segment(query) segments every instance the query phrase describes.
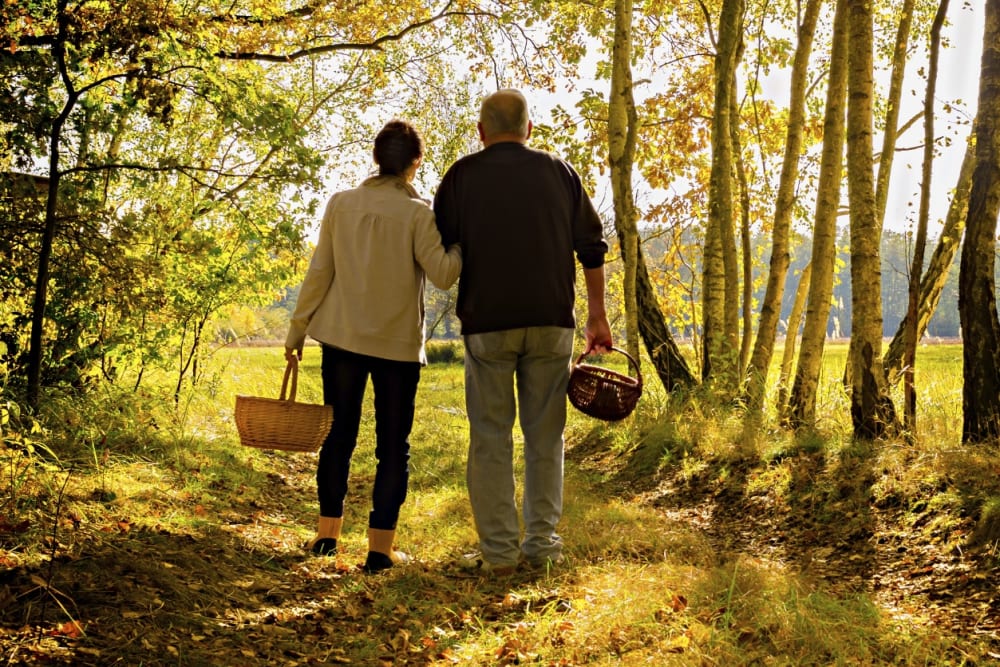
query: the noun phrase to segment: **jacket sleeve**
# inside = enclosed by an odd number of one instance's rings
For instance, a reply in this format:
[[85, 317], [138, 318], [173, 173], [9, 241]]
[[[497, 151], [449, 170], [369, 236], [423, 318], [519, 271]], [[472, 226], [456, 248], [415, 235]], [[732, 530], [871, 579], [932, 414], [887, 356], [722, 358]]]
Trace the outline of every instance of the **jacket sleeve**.
[[435, 218], [435, 223], [445, 244], [450, 246], [461, 241], [455, 208], [456, 204], [456, 197], [454, 189], [455, 171], [452, 167], [445, 174], [438, 188], [433, 201], [433, 207]]
[[301, 286], [286, 338], [285, 347], [291, 349], [301, 349], [304, 344], [307, 328], [315, 312], [325, 297], [335, 277], [335, 269], [332, 238], [332, 220], [333, 200], [331, 197], [322, 221], [317, 245], [314, 251], [305, 277]]
[[446, 250], [442, 243], [442, 238], [435, 223], [433, 212], [429, 209], [420, 210], [415, 218], [414, 241], [414, 258], [434, 285], [441, 289], [448, 289], [456, 282], [460, 274], [462, 265], [462, 258], [459, 245], [453, 243]]
[[583, 186], [580, 178], [576, 171], [566, 163], [562, 163], [569, 175], [570, 191], [573, 202], [573, 239], [574, 247], [578, 260], [583, 267], [588, 269], [597, 268], [604, 265], [608, 246], [603, 237], [603, 227], [600, 218]]

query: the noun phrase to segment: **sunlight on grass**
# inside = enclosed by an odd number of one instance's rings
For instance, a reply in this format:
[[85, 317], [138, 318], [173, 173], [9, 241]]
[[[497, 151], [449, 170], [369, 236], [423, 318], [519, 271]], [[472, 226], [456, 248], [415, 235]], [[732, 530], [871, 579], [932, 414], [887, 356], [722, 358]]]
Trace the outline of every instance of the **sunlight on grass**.
[[[563, 539], [568, 562], [550, 571], [522, 572], [510, 579], [473, 579], [456, 571], [455, 559], [477, 545], [464, 479], [468, 438], [460, 363], [430, 365], [422, 373], [411, 445], [411, 483], [396, 541], [416, 562], [373, 578], [361, 575], [374, 466], [374, 423], [369, 389], [352, 472], [339, 555], [327, 559], [306, 557], [301, 547], [315, 529], [315, 455], [250, 449], [239, 445], [231, 414], [236, 393], [277, 396], [285, 363], [279, 349], [227, 349], [202, 368], [200, 382], [173, 406], [171, 377], [151, 375], [142, 391], [114, 390], [84, 403], [65, 397], [52, 401], [45, 442], [55, 456], [48, 462], [0, 448], [6, 526], [24, 519], [24, 532], [0, 535], [0, 558], [17, 567], [38, 569], [56, 552], [60, 577], [99, 584], [102, 567], [143, 585], [161, 603], [163, 618], [123, 593], [116, 599], [137, 631], [152, 642], [182, 631], [191, 655], [212, 656], [212, 637], [241, 637], [244, 664], [276, 664], [292, 653], [332, 662], [497, 665], [693, 665], [962, 664], [962, 655], [984, 655], [982, 646], [935, 627], [927, 607], [915, 602], [884, 606], [872, 595], [817, 572], [839, 539], [864, 539], [880, 550], [893, 549], [892, 533], [875, 521], [876, 512], [895, 512], [927, 544], [997, 553], [1000, 537], [1000, 471], [993, 451], [959, 445], [960, 404], [951, 351], [939, 351], [940, 371], [923, 387], [919, 442], [853, 442], [840, 377], [843, 349], [830, 352], [817, 429], [796, 434], [779, 427], [772, 415], [756, 420], [702, 395], [667, 396], [653, 377], [634, 415], [610, 425], [569, 410]], [[752, 526], [726, 526], [726, 507], [766, 509], [804, 524], [806, 532], [841, 531], [827, 542], [760, 548], [738, 541]], [[322, 394], [319, 349], [309, 347], [300, 371], [297, 400], [319, 402]], [[85, 621], [103, 606], [86, 607], [85, 587], [75, 594]], [[515, 467], [523, 466], [520, 433], [515, 431]], [[713, 524], [740, 534], [712, 534]]]
[[[927, 632], [904, 635], [865, 598], [838, 599], [804, 586], [795, 576], [767, 561], [744, 559], [726, 566], [692, 567], [669, 561], [647, 563], [624, 560], [606, 560], [594, 565], [576, 567], [571, 577], [510, 589], [499, 604], [518, 620], [496, 627], [469, 624], [448, 655], [460, 664], [510, 664], [516, 661], [558, 664], [628, 665], [705, 664], [871, 664], [891, 659], [902, 646], [921, 646], [920, 654], [930, 655], [940, 642]], [[777, 655], [784, 656], [776, 662], [768, 658]]]

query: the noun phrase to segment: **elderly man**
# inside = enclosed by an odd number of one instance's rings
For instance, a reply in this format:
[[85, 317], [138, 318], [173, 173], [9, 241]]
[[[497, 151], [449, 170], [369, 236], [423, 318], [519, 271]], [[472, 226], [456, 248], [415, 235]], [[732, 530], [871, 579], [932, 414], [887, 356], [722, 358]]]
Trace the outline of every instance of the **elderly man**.
[[[563, 434], [566, 418], [566, 395], [575, 329], [575, 256], [583, 268], [587, 294], [586, 351], [607, 351], [613, 343], [604, 303], [604, 258], [608, 247], [603, 238], [601, 222], [574, 169], [559, 157], [526, 146], [532, 128], [524, 95], [515, 90], [499, 90], [482, 101], [478, 130], [484, 149], [459, 160], [446, 172], [434, 200], [434, 212], [445, 244], [460, 243], [464, 254], [457, 305], [465, 346], [466, 405], [470, 428], [467, 485], [482, 553], [467, 564], [495, 574], [512, 573], [519, 563], [539, 568], [562, 562], [563, 542], [555, 530], [563, 512]], [[513, 427], [517, 411], [524, 438], [523, 539], [519, 539], [513, 464]]]

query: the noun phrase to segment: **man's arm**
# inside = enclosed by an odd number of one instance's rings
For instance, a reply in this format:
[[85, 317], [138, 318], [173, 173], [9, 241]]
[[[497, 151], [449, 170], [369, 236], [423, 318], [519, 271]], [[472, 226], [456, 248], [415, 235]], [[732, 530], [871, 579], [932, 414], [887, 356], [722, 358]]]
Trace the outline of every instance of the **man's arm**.
[[595, 268], [583, 268], [587, 293], [588, 313], [588, 320], [585, 328], [586, 346], [584, 354], [609, 352], [613, 345], [613, 341], [609, 322], [607, 318], [605, 306], [605, 274], [603, 265]]
[[451, 190], [453, 178], [451, 169], [449, 169], [440, 183], [435, 195], [432, 206], [435, 216], [435, 223], [441, 235], [443, 246], [448, 247], [460, 242], [460, 236], [457, 221], [457, 216], [454, 210], [455, 196]]

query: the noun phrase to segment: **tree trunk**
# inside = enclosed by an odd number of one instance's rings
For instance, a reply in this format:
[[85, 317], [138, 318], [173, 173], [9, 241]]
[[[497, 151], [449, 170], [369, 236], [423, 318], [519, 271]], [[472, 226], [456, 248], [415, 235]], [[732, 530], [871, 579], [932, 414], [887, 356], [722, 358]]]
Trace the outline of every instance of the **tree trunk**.
[[[752, 339], [753, 277], [753, 266], [752, 243], [750, 224], [750, 212], [751, 208], [750, 195], [738, 123], [731, 123], [731, 135], [735, 159], [734, 164], [736, 179], [739, 189], [740, 213], [740, 233], [742, 264], [742, 291], [741, 295], [742, 311], [742, 327], [740, 333], [740, 350], [738, 362], [738, 376], [743, 377], [748, 363]], [[731, 116], [734, 118], [738, 117], [738, 107], [735, 96], [732, 97]]]
[[[904, 0], [900, 13], [900, 20], [897, 30], [894, 48], [888, 96], [886, 100], [886, 114], [884, 126], [882, 149], [879, 155], [875, 192], [876, 219], [880, 228], [884, 226], [884, 217], [892, 167], [894, 159], [898, 134], [898, 120], [910, 30], [912, 24], [914, 0]], [[850, 361], [845, 365], [844, 378], [844, 386], [850, 386]], [[849, 343], [848, 361], [852, 358], [856, 339], [852, 336]]]
[[849, 33], [847, 134], [848, 180], [850, 219], [852, 298], [852, 342], [849, 358], [852, 425], [855, 437], [865, 439], [876, 438], [893, 433], [897, 428], [895, 411], [881, 365], [882, 311], [880, 290], [872, 288], [881, 284], [880, 255], [881, 226], [878, 219], [872, 158], [873, 150], [873, 17], [869, 0], [847, 0]]
[[765, 393], [767, 375], [773, 353], [790, 259], [789, 254], [789, 233], [796, 192], [805, 120], [805, 104], [809, 63], [815, 30], [822, 2], [818, 0], [808, 0], [802, 22], [798, 29], [798, 40], [792, 68], [788, 123], [784, 155], [774, 211], [770, 265], [765, 295], [761, 307], [757, 334], [747, 372], [747, 399], [750, 406], [758, 408], [762, 405]]
[[904, 424], [911, 437], [916, 437], [916, 409], [915, 368], [918, 337], [917, 314], [919, 306], [920, 285], [925, 251], [931, 192], [932, 167], [934, 155], [934, 103], [940, 44], [940, 32], [948, 9], [948, 0], [941, 0], [932, 26], [929, 53], [929, 64], [924, 106], [924, 147], [919, 212], [908, 286], [908, 304], [906, 318], [906, 335], [904, 397]]
[[785, 404], [788, 393], [788, 384], [795, 353], [797, 339], [811, 279], [811, 262], [804, 267], [801, 273], [792, 308], [789, 316], [781, 365], [778, 382], [778, 398], [776, 402], [781, 410]]
[[837, 0], [834, 23], [824, 124], [822, 149], [814, 227], [811, 264], [812, 268], [807, 305], [798, 362], [787, 411], [790, 424], [796, 428], [815, 423], [815, 405], [832, 296], [836, 251], [836, 222], [839, 205], [843, 167], [848, 40], [846, 18], [846, 0]]
[[[964, 233], [975, 162], [975, 123], [961, 166], [955, 189], [938, 241], [922, 280], [917, 321], [917, 340], [921, 339], [937, 307]], [[883, 365], [889, 384], [894, 385], [901, 377], [905, 344], [905, 333], [908, 322], [903, 320], [889, 345], [883, 360]]]
[[734, 245], [734, 233], [732, 172], [733, 154], [730, 130], [733, 87], [744, 7], [743, 0], [724, 0], [719, 23], [719, 35], [715, 59], [715, 99], [711, 134], [712, 140], [712, 160], [709, 190], [709, 210], [705, 241], [703, 269], [703, 378], [716, 380], [722, 393], [729, 393], [735, 388], [738, 357], [738, 344], [730, 336], [731, 332], [727, 329], [728, 308], [726, 301], [737, 286], [727, 284], [728, 256], [727, 242]]
[[610, 172], [615, 215], [615, 223], [625, 267], [624, 287], [626, 326], [626, 350], [639, 363], [638, 307], [636, 297], [636, 271], [639, 243], [636, 208], [633, 195], [632, 182], [637, 119], [632, 90], [631, 60], [631, 42], [632, 0], [615, 0], [615, 25], [612, 52], [612, 73], [609, 100], [609, 119], [608, 123]]
[[678, 387], [690, 387], [696, 382], [667, 328], [642, 256], [632, 185], [632, 176], [637, 126], [637, 113], [634, 104], [630, 64], [632, 0], [615, 0], [615, 37], [612, 52], [613, 72], [609, 104], [609, 156], [615, 212], [615, 227], [623, 253], [625, 268], [625, 298], [627, 329], [627, 351], [639, 362], [639, 336], [643, 341], [650, 359], [665, 390], [669, 393]]
[[730, 109], [729, 118], [730, 151], [731, 159], [729, 182], [730, 194], [728, 201], [731, 210], [721, 220], [723, 263], [725, 280], [724, 323], [725, 337], [728, 343], [729, 362], [732, 366], [731, 373], [734, 387], [741, 377], [740, 355], [742, 348], [740, 333], [740, 303], [741, 299], [739, 262], [736, 238], [737, 216], [740, 212], [744, 184], [739, 181], [740, 170], [743, 165], [739, 138], [740, 128], [739, 106], [736, 94], [737, 90], [736, 67], [742, 57], [743, 48], [741, 27], [732, 74], [729, 98]]
[[695, 385], [696, 381], [666, 325], [640, 248], [637, 254], [636, 281], [636, 291], [638, 310], [638, 324], [640, 333], [651, 361], [662, 384], [666, 391], [670, 392], [678, 388], [689, 388]]
[[976, 160], [966, 226], [966, 239], [962, 250], [959, 283], [959, 308], [963, 337], [963, 443], [995, 442], [1000, 435], [1000, 325], [997, 318], [994, 274], [997, 219], [1000, 212], [1000, 0], [985, 0], [985, 23], [976, 130]]
[[59, 73], [66, 88], [66, 99], [60, 112], [54, 120], [49, 133], [49, 178], [43, 234], [39, 251], [33, 302], [27, 366], [27, 387], [26, 402], [32, 409], [38, 409], [41, 385], [41, 368], [43, 353], [43, 330], [48, 297], [49, 265], [55, 240], [59, 202], [59, 188], [62, 173], [59, 166], [63, 127], [77, 103], [79, 94], [73, 86], [66, 66], [66, 36], [69, 20], [66, 9], [67, 0], [59, 0], [57, 7], [58, 31], [52, 49]]

